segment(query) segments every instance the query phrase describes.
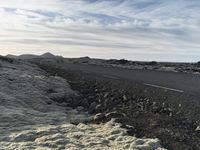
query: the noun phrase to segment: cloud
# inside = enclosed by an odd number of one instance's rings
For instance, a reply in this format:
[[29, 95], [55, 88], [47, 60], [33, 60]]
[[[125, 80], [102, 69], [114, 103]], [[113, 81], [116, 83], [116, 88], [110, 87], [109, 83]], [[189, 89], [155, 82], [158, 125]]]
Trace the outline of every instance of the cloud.
[[170, 0], [166, 1], [162, 0], [157, 1], [155, 0], [47, 0], [43, 1], [39, 0], [8, 0], [0, 2], [0, 54], [13, 53], [18, 54], [25, 53], [41, 53], [45, 51], [49, 51], [67, 56], [75, 56], [88, 55], [93, 57], [124, 58], [142, 60], [151, 60], [155, 59], [165, 61], [173, 60], [180, 61], [197, 61], [200, 56], [200, 46], [199, 42], [200, 36], [200, 9], [200, 1], [196, 0]]

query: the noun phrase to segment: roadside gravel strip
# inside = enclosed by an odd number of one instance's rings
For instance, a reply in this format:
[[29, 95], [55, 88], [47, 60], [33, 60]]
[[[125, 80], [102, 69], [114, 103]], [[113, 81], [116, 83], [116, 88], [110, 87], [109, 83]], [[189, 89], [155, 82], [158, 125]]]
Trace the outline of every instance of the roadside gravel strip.
[[91, 122], [92, 115], [91, 115], [82, 107], [69, 107], [69, 102], [75, 102], [80, 97], [78, 93], [72, 90], [70, 86], [66, 80], [60, 77], [55, 76], [51, 76], [36, 66], [25, 62], [0, 57], [0, 150], [25, 150], [29, 149], [46, 150], [64, 150], [62, 149], [71, 150], [103, 150], [101, 149], [119, 150], [129, 149], [136, 150], [165, 150], [160, 146], [158, 138], [149, 139], [145, 138], [138, 138], [128, 135], [127, 129], [122, 128], [121, 123], [116, 123], [114, 119], [108, 120], [108, 122], [100, 123], [99, 124], [91, 123], [86, 124], [83, 122]]

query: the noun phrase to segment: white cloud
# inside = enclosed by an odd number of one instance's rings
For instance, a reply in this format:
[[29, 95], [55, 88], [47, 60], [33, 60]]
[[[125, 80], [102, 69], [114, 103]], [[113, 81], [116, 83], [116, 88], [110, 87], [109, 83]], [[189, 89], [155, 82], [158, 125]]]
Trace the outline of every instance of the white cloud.
[[166, 1], [144, 0], [96, 0], [96, 2], [87, 0], [47, 0], [43, 1], [39, 0], [7, 0], [0, 2], [0, 54], [13, 53], [17, 54], [26, 53], [41, 53], [45, 51], [49, 51], [67, 56], [73, 56], [88, 55], [94, 57], [105, 57], [102, 55], [112, 58], [118, 58], [122, 57], [132, 59], [146, 59], [168, 60], [177, 58], [177, 61], [196, 61], [200, 55], [200, 46], [199, 42], [200, 36], [200, 9], [200, 2], [196, 0], [186, 1], [188, 0], [179, 0], [175, 1], [171, 0]]

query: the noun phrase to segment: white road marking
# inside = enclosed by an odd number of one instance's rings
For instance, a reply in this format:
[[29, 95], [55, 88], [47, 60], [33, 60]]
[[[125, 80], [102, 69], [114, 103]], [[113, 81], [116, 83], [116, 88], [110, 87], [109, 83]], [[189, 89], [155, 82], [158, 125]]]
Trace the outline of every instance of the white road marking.
[[185, 92], [183, 90], [175, 89], [167, 87], [165, 87], [161, 86], [152, 84], [144, 83], [144, 85], [153, 87], [158, 88], [159, 88], [163, 89], [177, 92], [181, 93]]
[[114, 79], [119, 79], [119, 78], [112, 76], [107, 75], [103, 75], [103, 77]]

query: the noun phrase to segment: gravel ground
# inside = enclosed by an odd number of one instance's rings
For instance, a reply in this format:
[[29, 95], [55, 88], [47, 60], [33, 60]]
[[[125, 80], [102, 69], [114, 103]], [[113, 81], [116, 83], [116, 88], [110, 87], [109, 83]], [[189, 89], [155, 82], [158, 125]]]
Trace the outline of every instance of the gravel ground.
[[[122, 150], [126, 149], [135, 150], [166, 150], [160, 146], [160, 141], [156, 138], [138, 138], [128, 135], [128, 130], [124, 128], [121, 124], [112, 119], [100, 124], [93, 122], [92, 115], [87, 112], [84, 108], [77, 105], [77, 102], [83, 100], [76, 91], [72, 90], [66, 79], [56, 76], [51, 76], [39, 68], [35, 65], [26, 62], [18, 61], [0, 56], [0, 149], [3, 150], [60, 150], [66, 149], [67, 150], [99, 150], [103, 149], [114, 150]], [[95, 116], [97, 119], [98, 115]]]

